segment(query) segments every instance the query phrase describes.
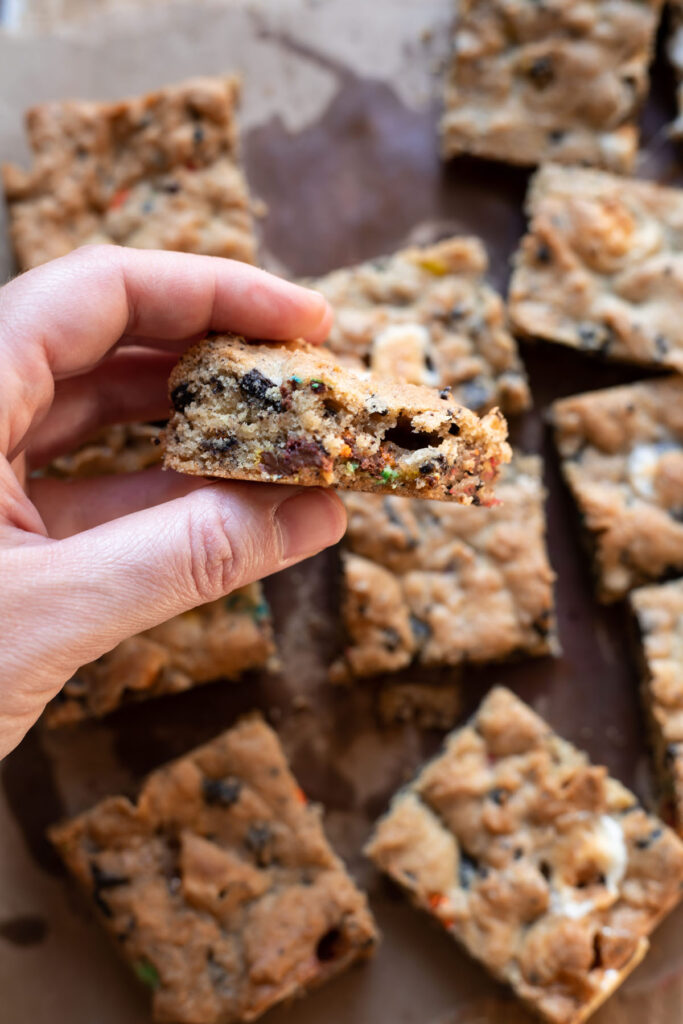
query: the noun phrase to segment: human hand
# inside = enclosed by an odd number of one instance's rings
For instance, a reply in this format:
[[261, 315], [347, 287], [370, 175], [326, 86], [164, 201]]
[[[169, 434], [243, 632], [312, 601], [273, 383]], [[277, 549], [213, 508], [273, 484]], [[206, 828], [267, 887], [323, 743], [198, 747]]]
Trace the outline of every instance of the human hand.
[[341, 538], [345, 525], [344, 507], [333, 492], [282, 486], [201, 480], [155, 469], [130, 475], [70, 481], [28, 477], [26, 472], [73, 448], [97, 427], [117, 422], [160, 419], [167, 415], [166, 380], [178, 353], [209, 330], [233, 330], [248, 336], [281, 339], [302, 336], [314, 342], [325, 339], [332, 315], [323, 297], [245, 265], [217, 258], [106, 247], [88, 247], [20, 276], [0, 290], [0, 649], [0, 758], [13, 748], [74, 671], [127, 637], [311, 555]]

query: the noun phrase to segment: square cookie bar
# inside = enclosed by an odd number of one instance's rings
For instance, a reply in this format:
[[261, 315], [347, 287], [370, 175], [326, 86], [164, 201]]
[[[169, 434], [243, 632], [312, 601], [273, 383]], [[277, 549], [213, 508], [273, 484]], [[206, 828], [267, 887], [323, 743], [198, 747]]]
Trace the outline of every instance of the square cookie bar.
[[592, 552], [599, 600], [606, 602], [618, 600], [634, 587], [683, 573], [683, 378], [671, 377], [591, 392], [554, 402], [551, 415], [564, 476], [576, 502]]
[[[222, 599], [181, 614], [149, 630], [125, 640], [95, 661], [82, 667], [47, 706], [42, 720], [49, 727], [59, 727], [91, 717], [101, 717], [130, 702], [184, 691], [202, 683], [220, 679], [235, 680], [247, 671], [268, 667], [274, 659], [275, 649], [270, 611], [260, 583], [254, 583]], [[134, 423], [103, 428], [74, 452], [54, 460], [47, 471], [51, 474], [68, 479], [141, 471], [160, 461], [159, 425]]]
[[389, 256], [339, 270], [306, 283], [324, 294], [335, 310], [335, 320], [327, 345], [341, 361], [381, 376], [438, 388], [450, 387], [456, 401], [481, 414], [498, 405], [504, 413], [519, 413], [530, 406], [531, 400], [527, 379], [515, 342], [507, 328], [505, 308], [500, 295], [484, 280], [489, 261], [479, 238], [457, 236], [427, 247], [406, 249]]
[[378, 936], [364, 896], [355, 886], [324, 836], [319, 808], [308, 804], [289, 769], [276, 734], [258, 718], [246, 719], [211, 742], [148, 776], [136, 800], [111, 796], [88, 812], [51, 830], [51, 837], [64, 861], [94, 905], [101, 922], [141, 981], [152, 989], [154, 1020], [177, 1024], [228, 1024], [256, 1019], [271, 1006], [323, 982], [371, 952]]
[[554, 575], [548, 561], [545, 543], [544, 490], [540, 457], [515, 453], [511, 464], [505, 468], [496, 490], [501, 503], [491, 508], [460, 508], [391, 497], [344, 495], [349, 521], [342, 558], [342, 614], [347, 638], [343, 657], [332, 669], [336, 681], [400, 670], [415, 661], [425, 667], [502, 660], [517, 654], [538, 655], [557, 653], [553, 593]]
[[462, 0], [458, 7], [452, 61], [447, 76], [441, 131], [444, 156], [466, 153], [515, 164], [532, 165], [551, 159], [566, 163], [592, 164], [623, 173], [632, 169], [638, 145], [637, 115], [648, 89], [648, 72], [662, 0], [613, 0], [607, 4], [598, 0], [554, 0], [541, 4], [518, 0]]
[[443, 752], [395, 797], [386, 816], [377, 825], [366, 851], [375, 863], [497, 978], [507, 983], [528, 1006], [551, 1024], [581, 1024], [621, 983], [647, 952], [651, 931], [680, 899], [683, 880], [683, 845], [674, 833], [640, 807], [635, 797], [601, 767], [590, 765], [585, 755], [553, 733], [544, 721], [507, 689], [493, 689], [469, 724], [447, 736]]
[[679, 835], [683, 836], [683, 580], [679, 579], [665, 584], [640, 588], [630, 595], [631, 606], [635, 615], [641, 640], [642, 696], [648, 712], [655, 765], [660, 783], [662, 815], [673, 823]]
[[516, 256], [509, 294], [509, 310], [512, 323], [518, 334], [562, 344], [601, 357], [647, 365], [670, 367], [683, 372], [683, 323], [679, 314], [683, 283], [683, 190], [663, 187], [646, 181], [625, 180], [603, 172], [550, 165], [541, 168], [533, 179], [526, 204], [531, 224]]
[[210, 337], [184, 354], [170, 375], [169, 392], [175, 411], [164, 433], [164, 465], [180, 472], [205, 476], [411, 495], [464, 504], [491, 504], [499, 467], [510, 459], [506, 422], [497, 409], [481, 417], [454, 402], [449, 389], [436, 390], [363, 374], [337, 364], [331, 353], [299, 341], [284, 343], [249, 343], [234, 334]]
[[239, 95], [239, 79], [227, 76], [191, 79], [143, 96], [112, 103], [61, 101], [46, 103], [27, 111], [26, 126], [35, 164], [28, 173], [10, 164], [2, 167], [4, 190], [9, 209], [10, 230], [19, 269], [26, 269], [67, 253], [83, 244], [103, 242], [142, 248], [158, 248], [229, 257], [249, 262], [256, 258], [250, 198], [240, 163], [236, 111]]

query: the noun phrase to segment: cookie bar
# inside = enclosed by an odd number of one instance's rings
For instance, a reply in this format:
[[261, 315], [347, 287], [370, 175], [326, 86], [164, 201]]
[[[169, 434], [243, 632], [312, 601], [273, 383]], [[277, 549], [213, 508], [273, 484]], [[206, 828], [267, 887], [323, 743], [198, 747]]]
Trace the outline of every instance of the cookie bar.
[[517, 254], [509, 294], [509, 308], [512, 324], [520, 335], [556, 342], [610, 359], [683, 370], [683, 327], [679, 313], [683, 276], [683, 190], [663, 187], [646, 181], [625, 180], [602, 172], [548, 165], [534, 176], [527, 202], [530, 226]]
[[253, 1020], [275, 1004], [318, 985], [371, 953], [378, 936], [364, 896], [355, 886], [326, 840], [318, 807], [310, 806], [291, 774], [276, 735], [261, 720], [252, 718], [147, 777], [136, 800], [112, 796], [91, 810], [51, 830], [52, 839], [71, 872], [92, 901], [100, 920], [141, 981], [152, 990], [154, 1020], [177, 1024], [227, 1024]]
[[86, 243], [105, 242], [141, 248], [157, 248], [229, 257], [253, 263], [256, 255], [249, 193], [239, 161], [236, 109], [239, 97], [239, 79], [229, 77], [195, 78], [143, 96], [112, 103], [77, 101], [50, 102], [27, 111], [26, 126], [35, 164], [28, 173], [10, 164], [3, 167], [4, 190], [9, 209], [11, 237], [20, 269], [28, 269]]
[[668, 55], [676, 76], [677, 84], [677, 94], [678, 116], [671, 129], [673, 136], [679, 139], [683, 137], [683, 0], [669, 0], [668, 4], [670, 23], [670, 34], [668, 42]]
[[333, 272], [307, 283], [324, 294], [335, 310], [335, 321], [327, 344], [341, 361], [360, 369], [369, 368], [374, 374], [438, 388], [451, 387], [455, 400], [481, 414], [498, 405], [504, 413], [519, 413], [530, 406], [531, 399], [526, 375], [515, 342], [507, 328], [505, 308], [499, 294], [484, 281], [488, 263], [484, 247], [476, 237], [450, 238], [428, 247], [406, 249], [389, 256]]
[[608, 602], [620, 599], [633, 587], [683, 573], [683, 379], [672, 377], [601, 390], [556, 401], [551, 410], [564, 477], [575, 499], [592, 552], [599, 599]]
[[642, 693], [644, 704], [648, 710], [655, 763], [661, 787], [662, 815], [671, 822], [683, 838], [683, 579], [671, 583], [641, 588], [629, 596], [639, 629], [642, 646]]
[[45, 709], [44, 723], [52, 729], [91, 717], [101, 717], [131, 702], [182, 692], [201, 684], [218, 680], [236, 680], [249, 670], [267, 667], [273, 659], [275, 651], [270, 610], [259, 583], [254, 583], [224, 598], [188, 611], [142, 633], [125, 640], [95, 661], [81, 667]]
[[388, 813], [378, 824], [366, 850], [372, 860], [497, 978], [507, 983], [528, 1006], [551, 1024], [581, 1024], [621, 983], [647, 952], [651, 931], [679, 900], [683, 881], [683, 845], [674, 833], [640, 807], [634, 796], [602, 768], [590, 764], [585, 755], [553, 733], [543, 720], [509, 691], [498, 687], [489, 694], [470, 723], [447, 737], [443, 752], [395, 797]]
[[[50, 728], [71, 724], [90, 717], [101, 717], [130, 702], [180, 692], [206, 682], [220, 679], [235, 680], [247, 671], [267, 667], [274, 661], [275, 651], [271, 615], [260, 583], [254, 583], [222, 599], [179, 615], [156, 627], [125, 640], [97, 660], [82, 667], [47, 706], [42, 720]], [[49, 467], [49, 473], [65, 479], [140, 471], [161, 460], [161, 450], [158, 441], [161, 427], [153, 424], [124, 424], [102, 429], [73, 453], [57, 458]]]
[[557, 652], [553, 595], [553, 576], [545, 546], [544, 490], [540, 457], [516, 454], [505, 469], [496, 488], [501, 503], [492, 508], [456, 508], [391, 497], [345, 495], [349, 521], [342, 558], [342, 614], [347, 638], [343, 658], [333, 667], [333, 678], [338, 681], [400, 670], [415, 661], [425, 667], [502, 660], [517, 654], [540, 655]]
[[565, 163], [590, 164], [628, 173], [634, 162], [638, 145], [637, 115], [648, 89], [648, 73], [662, 0], [613, 0], [608, 5], [597, 0], [555, 0], [551, 3], [535, 4], [517, 0], [464, 0], [459, 4], [451, 64], [447, 74], [441, 132], [444, 157], [465, 153], [515, 164], [533, 165], [550, 159]]
[[505, 421], [497, 409], [482, 418], [455, 403], [449, 390], [437, 391], [360, 374], [337, 365], [329, 353], [301, 342], [250, 344], [232, 334], [207, 339], [185, 354], [172, 372], [168, 386], [175, 411], [165, 431], [164, 465], [180, 472], [199, 475], [405, 494], [469, 504], [489, 504], [493, 499], [492, 487], [501, 464], [509, 460]]

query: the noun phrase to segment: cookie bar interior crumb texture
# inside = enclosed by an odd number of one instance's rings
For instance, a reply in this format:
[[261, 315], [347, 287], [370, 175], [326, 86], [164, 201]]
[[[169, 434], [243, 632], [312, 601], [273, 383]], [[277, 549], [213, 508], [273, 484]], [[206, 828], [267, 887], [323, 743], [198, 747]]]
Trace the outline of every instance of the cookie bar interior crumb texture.
[[637, 620], [642, 646], [642, 698], [648, 713], [653, 753], [660, 785], [661, 814], [666, 820], [671, 821], [679, 834], [683, 837], [683, 580], [677, 580], [666, 584], [641, 588], [631, 595], [631, 603]]
[[[50, 728], [71, 724], [90, 717], [101, 717], [130, 702], [181, 692], [199, 684], [216, 680], [236, 680], [249, 670], [267, 668], [274, 662], [275, 649], [270, 611], [260, 583], [254, 583], [220, 600], [179, 615], [149, 630], [125, 640], [93, 662], [81, 667], [46, 708], [42, 721]], [[68, 479], [137, 472], [161, 461], [160, 425], [135, 423], [112, 426], [100, 430], [74, 452], [55, 459], [47, 469], [48, 474]]]
[[11, 235], [20, 269], [27, 269], [88, 243], [113, 243], [140, 248], [159, 248], [230, 257], [254, 263], [255, 241], [248, 189], [240, 166], [236, 113], [240, 82], [233, 76], [195, 78], [144, 96], [113, 103], [66, 101], [47, 103], [27, 111], [26, 125], [35, 163], [28, 173], [10, 164], [3, 167], [4, 189], [9, 208]]
[[599, 599], [607, 602], [617, 600], [633, 587], [683, 573], [683, 379], [673, 377], [593, 392], [557, 401], [551, 409], [563, 473], [576, 502], [586, 537], [592, 551]]
[[183, 356], [170, 377], [170, 392], [175, 411], [165, 432], [165, 464], [177, 471], [210, 476], [409, 494], [469, 504], [487, 504], [493, 500], [492, 486], [503, 463], [509, 460], [505, 420], [496, 409], [479, 420], [475, 413], [455, 404], [449, 391], [439, 391], [358, 374], [336, 364], [329, 353], [297, 341], [285, 344], [248, 343], [232, 334], [206, 340]]
[[319, 809], [308, 804], [290, 772], [276, 735], [260, 719], [246, 719], [218, 738], [148, 777], [135, 803], [123, 797], [109, 798], [85, 814], [52, 830], [52, 838], [71, 872], [93, 901], [100, 920], [140, 979], [153, 990], [154, 1019], [177, 1024], [228, 1024], [255, 1019], [274, 1004], [321, 983], [372, 951], [377, 935], [364, 895], [357, 889], [325, 839]]
[[558, 653], [553, 600], [554, 575], [548, 561], [545, 543], [544, 491], [541, 458], [516, 453], [496, 486], [500, 504], [493, 508], [457, 508], [392, 497], [344, 495], [349, 521], [343, 557], [342, 612], [347, 640], [343, 658], [333, 669], [333, 678], [342, 682], [347, 676], [367, 676], [399, 670], [414, 661], [430, 666], [493, 661], [519, 654], [534, 655]]
[[530, 226], [517, 254], [509, 295], [510, 320], [520, 334], [565, 344], [587, 353], [645, 365], [659, 365], [683, 371], [683, 326], [680, 315], [680, 301], [683, 288], [683, 190], [663, 187], [646, 181], [628, 181], [602, 172], [548, 165], [534, 175], [527, 202]]
[[507, 328], [505, 308], [500, 295], [484, 281], [489, 262], [483, 244], [475, 237], [450, 238], [429, 247], [404, 249], [396, 254], [332, 272], [328, 276], [305, 282], [323, 293], [335, 309], [335, 320], [327, 344], [339, 359], [352, 366], [406, 382], [439, 388], [450, 387], [456, 401], [480, 413], [499, 405], [504, 413], [519, 413], [532, 404], [528, 384], [515, 341]]
[[589, 164], [627, 173], [634, 163], [638, 144], [637, 114], [648, 90], [648, 72], [662, 0], [586, 0], [554, 0], [545, 4], [511, 3], [507, 0], [462, 0], [458, 9], [451, 66], [447, 76], [441, 132], [444, 156], [467, 153], [521, 165], [532, 165], [550, 159], [566, 163]]
[[608, 997], [646, 953], [650, 932], [680, 899], [683, 876], [683, 845], [674, 833], [640, 807], [635, 797], [601, 767], [592, 766], [583, 754], [556, 736], [542, 720], [510, 692], [499, 687], [490, 693], [470, 723], [447, 738], [443, 752], [395, 797], [389, 812], [378, 824], [366, 850], [377, 866], [403, 887], [416, 905], [429, 913], [478, 960], [551, 1024], [580, 1024]]

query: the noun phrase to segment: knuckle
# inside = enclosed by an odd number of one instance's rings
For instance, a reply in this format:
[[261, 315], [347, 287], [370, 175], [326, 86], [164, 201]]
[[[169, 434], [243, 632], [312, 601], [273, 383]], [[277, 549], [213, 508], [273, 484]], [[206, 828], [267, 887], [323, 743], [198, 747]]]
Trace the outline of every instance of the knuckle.
[[216, 501], [203, 502], [203, 507], [190, 514], [189, 535], [188, 582], [194, 595], [202, 602], [213, 600], [221, 596], [230, 589], [236, 574], [236, 562], [233, 547], [226, 526], [226, 522]]

